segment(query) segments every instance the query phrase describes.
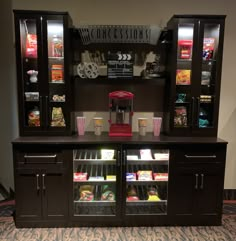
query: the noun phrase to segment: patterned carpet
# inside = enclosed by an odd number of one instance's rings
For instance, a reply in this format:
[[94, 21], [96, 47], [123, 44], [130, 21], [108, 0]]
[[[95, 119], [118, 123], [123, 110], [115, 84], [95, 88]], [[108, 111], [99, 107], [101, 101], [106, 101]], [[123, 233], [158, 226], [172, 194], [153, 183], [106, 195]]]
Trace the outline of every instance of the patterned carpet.
[[[213, 226], [207, 227], [199, 226], [195, 227], [191, 226], [187, 227], [131, 227], [123, 228], [119, 227], [115, 228], [49, 228], [51, 229], [43, 228], [16, 229], [12, 216], [0, 217], [0, 241], [236, 241], [236, 214], [235, 210], [236, 205], [228, 203], [224, 205], [226, 211], [224, 213], [222, 226]], [[12, 202], [4, 206], [8, 206], [7, 211], [9, 215], [10, 207], [14, 207], [14, 202]], [[0, 205], [0, 212], [1, 210], [1, 203]]]

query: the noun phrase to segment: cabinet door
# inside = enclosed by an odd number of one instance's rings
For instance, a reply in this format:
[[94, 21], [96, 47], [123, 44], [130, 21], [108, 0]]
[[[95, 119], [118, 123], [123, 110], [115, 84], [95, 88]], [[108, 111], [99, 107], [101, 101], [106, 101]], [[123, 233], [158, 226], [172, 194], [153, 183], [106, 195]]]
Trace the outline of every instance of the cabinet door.
[[68, 213], [68, 184], [66, 181], [66, 175], [63, 173], [45, 173], [45, 171], [42, 175], [42, 187], [43, 203], [43, 207], [44, 217], [49, 220], [50, 219], [57, 219], [57, 220], [66, 218]]
[[124, 152], [123, 167], [123, 175], [125, 186], [123, 193], [123, 197], [125, 210], [124, 211], [126, 216], [138, 215], [142, 216], [151, 214], [154, 215], [167, 215], [168, 199], [168, 185], [169, 163], [169, 151], [166, 147], [151, 146], [138, 146], [140, 147], [130, 145]]
[[42, 89], [43, 83], [43, 76], [42, 53], [42, 40], [40, 18], [38, 15], [29, 14], [25, 15], [20, 13], [15, 15], [15, 27], [16, 49], [16, 54], [17, 68], [19, 108], [20, 133], [39, 133], [44, 128], [43, 109], [43, 93]]
[[94, 220], [100, 220], [103, 224], [105, 215], [107, 221], [112, 220], [119, 220], [117, 219], [121, 214], [121, 186], [120, 184], [121, 180], [120, 149], [115, 146], [91, 145], [74, 149], [73, 154], [73, 172], [71, 176], [73, 183], [72, 215], [75, 219], [83, 221], [82, 217], [87, 216], [86, 220], [90, 217]]
[[168, 28], [173, 31], [173, 47], [170, 52], [171, 66], [170, 72], [171, 83], [170, 114], [168, 118], [170, 122], [168, 131], [175, 135], [217, 136], [218, 116], [220, 89], [223, 45], [224, 25], [225, 16], [197, 16], [180, 16], [173, 17], [168, 24]]
[[41, 197], [42, 199], [41, 190], [41, 182], [40, 173], [36, 171], [27, 170], [23, 170], [21, 171], [16, 171], [15, 180], [15, 184], [16, 206], [16, 219], [33, 220], [40, 220], [42, 217], [42, 206]]

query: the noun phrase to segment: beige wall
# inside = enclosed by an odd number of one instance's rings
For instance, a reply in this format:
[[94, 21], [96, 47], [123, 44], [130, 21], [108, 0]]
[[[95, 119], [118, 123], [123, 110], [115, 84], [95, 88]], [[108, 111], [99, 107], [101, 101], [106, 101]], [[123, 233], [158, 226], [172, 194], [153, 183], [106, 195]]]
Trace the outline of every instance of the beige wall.
[[221, 96], [220, 110], [219, 131], [218, 136], [229, 142], [227, 156], [225, 187], [229, 189], [233, 188], [236, 189], [236, 166], [235, 161], [236, 157], [236, 130], [235, 126], [236, 122], [236, 94], [234, 93], [236, 88], [236, 83], [234, 76], [236, 49], [235, 45], [236, 33], [235, 28], [236, 16], [235, 12], [236, 6], [236, 2], [231, 0], [200, 0], [196, 1], [186, 0], [167, 0], [163, 1], [157, 0], [121, 0], [117, 1], [111, 0], [56, 0], [42, 0], [38, 1], [34, 0], [13, 0], [13, 9], [19, 9], [52, 10], [67, 11], [70, 13], [75, 26], [82, 24], [158, 24], [162, 27], [164, 27], [169, 18], [174, 14], [227, 14], [226, 22], [223, 66]]

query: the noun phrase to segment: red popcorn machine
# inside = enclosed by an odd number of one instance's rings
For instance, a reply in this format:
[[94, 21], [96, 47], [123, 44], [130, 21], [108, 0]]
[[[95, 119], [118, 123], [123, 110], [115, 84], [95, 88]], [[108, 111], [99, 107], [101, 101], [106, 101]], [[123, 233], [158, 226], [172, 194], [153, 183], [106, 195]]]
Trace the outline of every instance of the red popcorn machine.
[[110, 116], [109, 123], [110, 125], [109, 136], [132, 136], [132, 127], [133, 105], [133, 100], [134, 96], [135, 95], [130, 92], [124, 91], [117, 91], [109, 93], [109, 108]]

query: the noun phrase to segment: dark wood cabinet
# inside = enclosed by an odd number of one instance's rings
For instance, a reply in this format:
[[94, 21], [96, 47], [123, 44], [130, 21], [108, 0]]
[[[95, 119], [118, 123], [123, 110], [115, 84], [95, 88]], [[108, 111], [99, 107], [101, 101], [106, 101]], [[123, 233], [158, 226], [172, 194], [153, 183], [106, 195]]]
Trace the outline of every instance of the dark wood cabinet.
[[73, 136], [69, 137], [64, 137], [59, 140], [55, 137], [22, 137], [13, 142], [15, 174], [16, 208], [16, 227], [91, 226], [142, 226], [165, 225], [221, 225], [224, 176], [226, 148], [227, 142], [214, 138], [183, 138], [162, 136], [157, 138], [150, 134], [141, 139], [137, 134], [130, 138], [112, 138], [105, 133], [94, 140], [94, 133], [88, 133], [82, 137]]
[[192, 145], [188, 147], [190, 148], [182, 147], [184, 149], [176, 150], [174, 153], [175, 163], [173, 173], [173, 180], [175, 180], [175, 185], [173, 186], [175, 193], [174, 203], [173, 204], [174, 208], [173, 212], [177, 223], [183, 224], [187, 218], [192, 225], [199, 225], [206, 221], [209, 225], [214, 224], [221, 224], [221, 213], [223, 198], [224, 171], [225, 169], [225, 154], [226, 150], [224, 146], [219, 147], [208, 145]]
[[39, 225], [43, 227], [43, 223], [47, 223], [53, 222], [54, 226], [61, 225], [68, 219], [68, 174], [67, 165], [65, 161], [65, 152], [56, 150], [54, 153], [51, 149], [40, 147], [35, 149], [35, 147], [30, 147], [31, 151], [24, 148], [22, 149], [18, 149], [14, 154], [16, 157], [14, 165], [15, 165], [15, 180], [16, 202], [16, 225], [19, 227], [23, 227], [21, 225], [35, 226]]
[[170, 20], [167, 25], [169, 31], [171, 36], [171, 45], [169, 55], [168, 73], [170, 81], [169, 85], [170, 97], [167, 101], [169, 102], [169, 109], [166, 115], [166, 132], [171, 135], [206, 136], [217, 136], [220, 94], [222, 59], [223, 51], [224, 29], [225, 15], [174, 15]]
[[70, 116], [72, 109], [71, 87], [70, 83], [71, 73], [70, 64], [71, 66], [70, 33], [69, 29], [72, 23], [69, 15], [65, 12], [27, 11], [20, 10], [14, 10], [15, 22], [15, 33], [16, 55], [18, 90], [19, 122], [20, 135], [64, 135], [71, 133], [71, 123]]

